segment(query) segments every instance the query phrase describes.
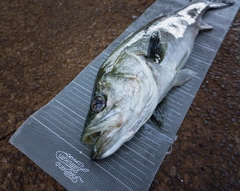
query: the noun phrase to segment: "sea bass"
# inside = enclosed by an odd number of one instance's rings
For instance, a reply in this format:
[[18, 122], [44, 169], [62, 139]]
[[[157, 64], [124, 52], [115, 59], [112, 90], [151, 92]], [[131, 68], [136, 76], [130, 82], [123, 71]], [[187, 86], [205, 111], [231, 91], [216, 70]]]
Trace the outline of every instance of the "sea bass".
[[193, 2], [184, 8], [169, 15], [160, 17], [152, 21], [145, 27], [128, 37], [107, 59], [100, 68], [96, 79], [89, 111], [81, 138], [82, 142], [89, 144], [94, 144], [91, 158], [94, 160], [108, 157], [120, 148], [125, 142], [130, 140], [139, 129], [151, 116], [157, 106], [168, 92], [175, 86], [180, 86], [197, 74], [188, 69], [182, 69], [186, 62], [190, 54], [193, 47], [195, 38], [200, 30], [209, 30], [213, 27], [203, 22], [202, 17], [206, 10], [213, 8], [220, 8], [234, 4], [234, 2], [229, 0], [215, 1], [202, 1]]

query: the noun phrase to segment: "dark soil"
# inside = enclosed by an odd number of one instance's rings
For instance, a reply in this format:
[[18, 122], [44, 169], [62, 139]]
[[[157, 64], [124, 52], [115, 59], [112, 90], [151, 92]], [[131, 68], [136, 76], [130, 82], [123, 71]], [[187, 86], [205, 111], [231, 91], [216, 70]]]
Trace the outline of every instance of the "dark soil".
[[[10, 138], [17, 129], [29, 116], [47, 103], [57, 94], [86, 66], [132, 23], [154, 0], [129, 0], [116, 1], [112, 0], [100, 1], [81, 0], [43, 1], [0, 1], [0, 126], [0, 164], [1, 168], [0, 181], [0, 190], [33, 190], [37, 191], [44, 190], [65, 190], [63, 187], [8, 142]], [[231, 28], [190, 109], [178, 133], [178, 139], [173, 146], [172, 154], [168, 155], [163, 162], [150, 188], [151, 191], [166, 190], [240, 190], [240, 135], [239, 131], [240, 121], [240, 40], [240, 11]]]

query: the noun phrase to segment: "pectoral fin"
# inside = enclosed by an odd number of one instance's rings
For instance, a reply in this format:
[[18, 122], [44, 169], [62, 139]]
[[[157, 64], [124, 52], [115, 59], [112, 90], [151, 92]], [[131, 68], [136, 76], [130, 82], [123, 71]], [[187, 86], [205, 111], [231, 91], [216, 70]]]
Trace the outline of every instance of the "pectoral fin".
[[193, 71], [188, 69], [182, 69], [184, 70], [180, 70], [175, 78], [173, 85], [174, 86], [181, 86], [186, 82], [196, 75], [197, 74]]
[[153, 32], [150, 38], [149, 42], [148, 51], [148, 55], [147, 57], [155, 62], [159, 63], [163, 60], [166, 50], [166, 44], [162, 44], [159, 37], [158, 32]]

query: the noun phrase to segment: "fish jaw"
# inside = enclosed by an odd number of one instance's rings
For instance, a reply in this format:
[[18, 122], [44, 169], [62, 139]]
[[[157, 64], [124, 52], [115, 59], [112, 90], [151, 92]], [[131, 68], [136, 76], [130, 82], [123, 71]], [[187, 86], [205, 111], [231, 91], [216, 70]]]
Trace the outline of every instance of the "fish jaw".
[[[93, 160], [97, 160], [105, 158], [109, 156], [117, 150], [121, 145], [114, 143], [111, 136], [109, 135], [113, 133], [113, 132], [106, 131], [101, 135], [95, 144], [93, 148], [92, 153], [91, 159]], [[115, 147], [113, 146], [112, 148], [112, 145], [115, 145]]]
[[117, 110], [112, 110], [103, 117], [99, 119], [91, 121], [90, 123], [85, 123], [84, 131], [81, 138], [81, 141], [87, 144], [94, 144], [105, 131], [109, 131], [113, 129], [118, 128], [122, 125], [122, 115], [121, 113], [116, 111]]
[[94, 160], [98, 160], [103, 159], [111, 155], [117, 151], [126, 141], [130, 140], [135, 133], [135, 131], [131, 130], [127, 132], [124, 131], [128, 128], [125, 128], [124, 127], [121, 129], [115, 129], [111, 131], [107, 131], [102, 134], [96, 142], [92, 151], [92, 154], [91, 159]]
[[[126, 119], [121, 112], [117, 112], [116, 110], [113, 110], [97, 122], [95, 124], [93, 121], [90, 123], [85, 125], [85, 128], [81, 138], [82, 142], [86, 143], [87, 144], [92, 144], [94, 145], [91, 158], [93, 160], [97, 160], [105, 158], [111, 155], [117, 150], [127, 141], [134, 135], [137, 130], [133, 132], [133, 128], [129, 128], [129, 124], [131, 127], [132, 121], [130, 124], [125, 122], [131, 119]], [[125, 113], [127, 112], [126, 110]], [[134, 119], [133, 122], [135, 121]]]

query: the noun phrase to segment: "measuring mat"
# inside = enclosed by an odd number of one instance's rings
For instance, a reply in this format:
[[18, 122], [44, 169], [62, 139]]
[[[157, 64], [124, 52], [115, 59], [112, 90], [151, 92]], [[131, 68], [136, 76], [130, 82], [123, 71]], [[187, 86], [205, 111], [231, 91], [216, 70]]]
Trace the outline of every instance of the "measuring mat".
[[138, 191], [148, 190], [156, 173], [160, 166], [169, 148], [173, 144], [177, 132], [211, 64], [239, 8], [240, 1], [238, 0], [235, 5], [223, 9], [211, 10], [206, 13], [204, 17], [205, 21], [215, 28], [211, 31], [205, 31], [200, 33], [196, 40], [193, 51], [185, 67], [194, 71], [198, 74], [192, 79], [180, 87], [174, 87], [168, 94], [161, 105], [160, 104], [156, 110], [153, 118], [144, 125], [135, 135], [131, 140], [126, 143], [113, 155], [105, 159], [98, 161], [92, 161], [90, 157], [93, 146], [82, 144], [80, 140], [83, 129], [85, 119], [88, 111], [95, 79], [99, 68], [107, 58], [121, 43], [124, 39], [154, 18], [162, 14], [167, 14], [176, 10], [189, 3], [188, 0], [176, 1], [178, 0], [157, 0], [111, 44], [96, 58], [67, 86], [52, 100], [46, 105], [28, 118], [10, 139], [10, 143], [16, 147], [68, 190], [97, 190], [101, 191], [110, 190], [131, 190]]

